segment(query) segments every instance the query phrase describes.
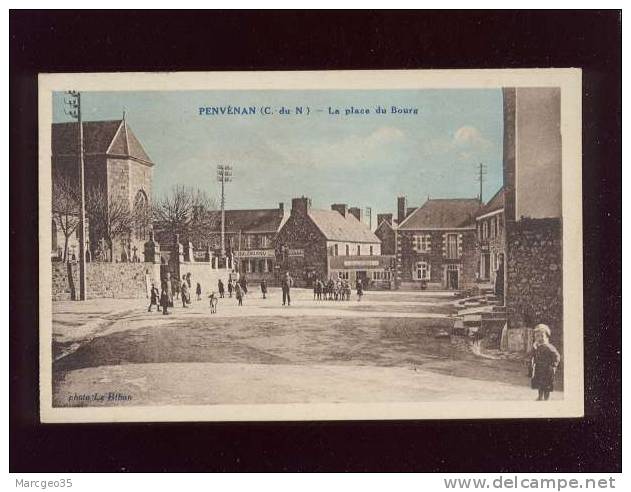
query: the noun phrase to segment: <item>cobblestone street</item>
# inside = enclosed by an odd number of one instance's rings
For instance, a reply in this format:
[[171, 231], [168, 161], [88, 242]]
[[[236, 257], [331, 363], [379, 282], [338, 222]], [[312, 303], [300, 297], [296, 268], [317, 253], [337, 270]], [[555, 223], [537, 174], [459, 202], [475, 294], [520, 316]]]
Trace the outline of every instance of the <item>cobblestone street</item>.
[[[280, 289], [272, 289], [267, 300], [256, 290], [251, 290], [240, 308], [234, 298], [220, 299], [217, 314], [211, 314], [205, 298], [184, 309], [177, 301], [169, 316], [147, 311], [147, 302], [137, 299], [103, 299], [80, 302], [57, 302], [53, 304], [53, 393], [55, 406], [106, 405], [149, 405], [258, 403], [453, 401], [482, 400], [535, 400], [536, 394], [529, 387], [523, 360], [484, 358], [457, 350], [448, 338], [435, 336], [452, 326], [456, 300], [451, 293], [368, 291], [360, 303], [354, 295], [350, 301], [314, 301], [311, 290], [293, 289], [291, 307], [281, 307]], [[96, 394], [113, 396], [95, 401], [81, 397]], [[555, 392], [552, 399], [562, 398], [562, 393]]]

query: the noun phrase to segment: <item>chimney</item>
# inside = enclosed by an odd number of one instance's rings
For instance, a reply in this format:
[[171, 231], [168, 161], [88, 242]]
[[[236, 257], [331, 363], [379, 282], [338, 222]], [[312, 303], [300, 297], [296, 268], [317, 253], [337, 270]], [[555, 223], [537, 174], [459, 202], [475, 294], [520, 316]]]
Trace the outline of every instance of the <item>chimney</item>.
[[283, 202], [279, 202], [279, 210], [282, 212], [284, 212], [284, 204]]
[[397, 218], [398, 224], [402, 223], [406, 216], [407, 206], [407, 198], [404, 196], [399, 196], [397, 200]]
[[406, 212], [406, 217], [407, 217], [417, 209], [419, 207], [407, 207]]
[[339, 212], [342, 216], [346, 217], [348, 209], [347, 204], [334, 204], [332, 205], [331, 206], [331, 210]]
[[378, 227], [383, 221], [385, 221], [390, 225], [392, 226], [393, 213], [384, 213], [382, 214], [377, 214], [377, 223]]
[[306, 215], [308, 211], [311, 207], [311, 199], [303, 196], [301, 197], [292, 199], [292, 203], [291, 214], [294, 215]]
[[347, 211], [351, 214], [360, 222], [363, 222], [363, 212], [361, 208], [357, 207], [352, 207]]

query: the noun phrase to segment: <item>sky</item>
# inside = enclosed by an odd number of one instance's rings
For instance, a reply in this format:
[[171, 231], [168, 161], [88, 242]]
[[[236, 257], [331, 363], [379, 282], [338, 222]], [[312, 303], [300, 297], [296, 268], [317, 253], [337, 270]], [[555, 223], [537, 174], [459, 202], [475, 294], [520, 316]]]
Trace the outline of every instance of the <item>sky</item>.
[[[487, 165], [482, 199], [487, 202], [502, 185], [502, 94], [500, 89], [484, 90], [456, 90], [198, 91], [140, 92], [82, 92], [82, 114], [85, 121], [121, 119], [124, 111], [128, 124], [155, 164], [153, 178], [154, 196], [166, 193], [175, 184], [198, 187], [218, 199], [217, 164], [232, 164], [234, 181], [226, 186], [226, 208], [276, 208], [281, 201], [289, 207], [293, 197], [309, 196], [315, 208], [329, 208], [331, 203], [346, 203], [350, 206], [372, 207], [374, 224], [377, 213], [396, 212], [396, 197], [406, 195], [410, 206], [420, 206], [428, 198], [473, 198], [479, 194], [478, 163]], [[256, 106], [256, 115], [199, 115], [199, 107]], [[53, 96], [53, 122], [72, 121], [64, 113], [63, 92]], [[282, 106], [292, 110], [298, 106], [305, 108], [302, 115], [277, 113]], [[392, 106], [417, 109], [417, 114], [391, 113]], [[351, 107], [369, 109], [369, 114], [344, 114]], [[261, 107], [269, 107], [274, 114], [261, 115]], [[385, 108], [387, 114], [376, 114], [377, 105]], [[329, 114], [339, 108], [341, 115]]]

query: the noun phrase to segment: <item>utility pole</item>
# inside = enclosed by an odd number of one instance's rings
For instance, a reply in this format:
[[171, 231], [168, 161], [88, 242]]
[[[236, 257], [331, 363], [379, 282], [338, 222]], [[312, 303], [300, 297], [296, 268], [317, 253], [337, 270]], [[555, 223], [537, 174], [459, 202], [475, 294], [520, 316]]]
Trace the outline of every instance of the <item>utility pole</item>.
[[86, 270], [85, 266], [86, 252], [85, 223], [85, 178], [83, 129], [82, 125], [81, 104], [81, 93], [75, 90], [67, 91], [69, 98], [64, 100], [65, 104], [69, 106], [69, 109], [65, 109], [65, 113], [78, 121], [78, 142], [79, 164], [80, 209], [78, 230], [79, 234], [79, 300], [86, 300]]
[[483, 185], [484, 177], [487, 173], [487, 168], [486, 164], [480, 163], [479, 162], [478, 169], [478, 175], [477, 179], [479, 182], [479, 200], [481, 204], [483, 201], [482, 192], [483, 194]]
[[232, 181], [232, 166], [220, 164], [221, 165], [217, 165], [217, 179], [221, 184], [221, 257], [224, 258], [226, 254], [225, 247], [225, 183]]

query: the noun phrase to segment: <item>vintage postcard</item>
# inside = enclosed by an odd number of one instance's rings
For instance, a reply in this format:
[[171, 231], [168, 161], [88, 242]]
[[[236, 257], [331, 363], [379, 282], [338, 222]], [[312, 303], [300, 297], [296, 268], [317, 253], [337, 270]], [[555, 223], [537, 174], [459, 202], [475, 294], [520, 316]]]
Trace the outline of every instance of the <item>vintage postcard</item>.
[[581, 71], [576, 69], [505, 70], [44, 74], [39, 77], [40, 404], [42, 422], [325, 420], [575, 417], [583, 415], [581, 160]]

